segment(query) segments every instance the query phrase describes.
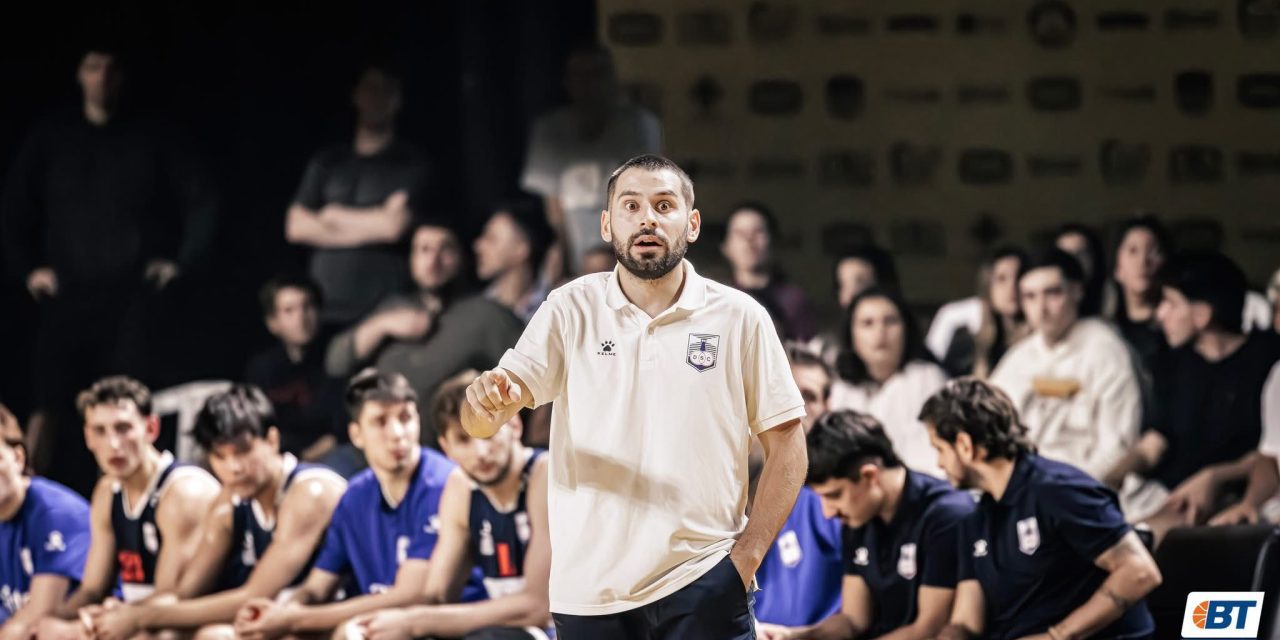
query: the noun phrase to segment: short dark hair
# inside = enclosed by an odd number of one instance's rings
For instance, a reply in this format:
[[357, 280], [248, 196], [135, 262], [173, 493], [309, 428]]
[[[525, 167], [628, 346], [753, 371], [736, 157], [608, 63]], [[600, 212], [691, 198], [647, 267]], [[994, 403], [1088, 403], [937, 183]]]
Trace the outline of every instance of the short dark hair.
[[396, 372], [381, 371], [374, 368], [366, 368], [351, 378], [345, 393], [345, 401], [352, 421], [358, 421], [363, 406], [369, 401], [392, 403], [416, 402], [419, 397], [404, 375]]
[[895, 292], [873, 285], [856, 295], [844, 311], [843, 332], [839, 339], [841, 350], [836, 362], [836, 371], [842, 379], [854, 384], [870, 381], [870, 374], [865, 363], [857, 354], [852, 336], [852, 332], [855, 312], [862, 302], [874, 298], [880, 298], [889, 301], [896, 309], [902, 321], [904, 329], [904, 346], [901, 360], [898, 364], [899, 371], [914, 361], [934, 362], [935, 358], [926, 348], [922, 331], [913, 314], [902, 298]]
[[665, 157], [655, 154], [642, 154], [629, 159], [614, 170], [608, 179], [606, 195], [606, 208], [610, 207], [618, 178], [626, 171], [634, 168], [652, 172], [663, 170], [669, 170], [676, 174], [681, 184], [681, 193], [687, 207], [692, 210], [694, 206], [694, 187], [693, 182], [686, 172], [674, 162]]
[[1206, 303], [1212, 308], [1210, 326], [1232, 334], [1244, 333], [1242, 318], [1248, 288], [1246, 276], [1236, 263], [1226, 256], [1217, 252], [1180, 254], [1166, 262], [1157, 275], [1157, 282], [1161, 285], [1178, 291], [1190, 301]]
[[0, 402], [0, 441], [12, 448], [22, 450], [25, 463], [22, 471], [24, 475], [30, 475], [31, 463], [26, 447], [22, 427], [16, 417], [4, 404]]
[[229, 390], [208, 397], [196, 417], [192, 432], [197, 443], [208, 452], [217, 444], [238, 440], [245, 436], [261, 439], [276, 422], [273, 406], [261, 389], [250, 384], [235, 384]]
[[529, 263], [537, 270], [540, 266], [548, 250], [555, 239], [555, 233], [547, 221], [544, 204], [540, 198], [530, 197], [521, 197], [504, 201], [494, 208], [492, 215], [505, 214], [511, 219], [529, 246]]
[[1080, 284], [1084, 284], [1085, 276], [1083, 268], [1079, 261], [1072, 255], [1055, 247], [1051, 247], [1033, 254], [1021, 262], [1017, 278], [1019, 283], [1031, 271], [1043, 268], [1057, 268], [1065, 280]]
[[1164, 224], [1155, 216], [1151, 214], [1145, 214], [1124, 220], [1117, 229], [1112, 254], [1113, 258], [1117, 254], [1127, 235], [1135, 229], [1144, 229], [1151, 233], [1161, 251], [1167, 254], [1171, 252], [1172, 246], [1171, 236]]
[[834, 380], [835, 372], [825, 360], [817, 353], [804, 344], [796, 341], [787, 341], [784, 345], [784, 349], [791, 367], [804, 366], [821, 368], [828, 377]]
[[150, 390], [140, 382], [127, 376], [118, 375], [104, 378], [97, 381], [88, 389], [83, 391], [77, 396], [76, 405], [82, 416], [92, 407], [101, 405], [114, 404], [126, 400], [130, 401], [134, 404], [141, 415], [149, 417], [152, 413], [152, 399]]
[[880, 247], [870, 244], [866, 244], [845, 249], [838, 255], [832, 264], [832, 275], [833, 289], [838, 292], [839, 287], [838, 272], [840, 264], [846, 260], [858, 260], [866, 263], [872, 267], [876, 275], [875, 285], [883, 290], [897, 291], [899, 287], [899, 281], [895, 261], [892, 255]]
[[771, 209], [759, 201], [743, 201], [729, 209], [729, 214], [725, 219], [724, 224], [727, 238], [727, 232], [733, 220], [737, 215], [749, 211], [755, 212], [761, 217], [765, 224], [766, 230], [772, 240], [776, 239], [780, 231], [777, 218]]
[[975, 446], [984, 448], [988, 458], [1014, 459], [1020, 455], [1035, 450], [1026, 438], [1026, 427], [1022, 423], [1011, 399], [1000, 389], [975, 377], [970, 376], [951, 380], [925, 402], [918, 416], [918, 420], [932, 426], [941, 440], [954, 444], [960, 432], [968, 433]]
[[459, 422], [461, 408], [466, 402], [466, 391], [469, 386], [480, 374], [477, 370], [465, 370], [446, 380], [438, 387], [434, 395], [431, 408], [432, 424], [436, 432], [430, 440], [434, 443], [435, 438], [446, 436], [450, 424]]
[[809, 484], [819, 484], [831, 479], [845, 478], [857, 481], [860, 469], [864, 464], [873, 463], [885, 468], [898, 468], [902, 464], [881, 424], [872, 416], [851, 410], [837, 410], [821, 415], [806, 436], [809, 464], [805, 482]]
[[271, 317], [276, 312], [276, 298], [282, 290], [292, 288], [302, 290], [310, 296], [313, 303], [320, 308], [323, 304], [322, 293], [317, 283], [307, 275], [295, 272], [291, 272], [274, 276], [262, 286], [259, 292], [259, 301], [264, 317]]
[[410, 221], [409, 232], [410, 237], [420, 229], [424, 227], [430, 227], [443, 229], [447, 231], [460, 241], [459, 226], [456, 222], [457, 218], [451, 214], [432, 212], [413, 213]]

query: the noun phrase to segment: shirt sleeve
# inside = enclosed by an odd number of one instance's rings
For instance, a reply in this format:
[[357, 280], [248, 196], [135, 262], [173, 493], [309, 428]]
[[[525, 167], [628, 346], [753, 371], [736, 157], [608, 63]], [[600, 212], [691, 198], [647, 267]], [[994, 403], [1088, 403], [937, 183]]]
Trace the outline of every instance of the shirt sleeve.
[[313, 211], [324, 207], [323, 186], [327, 172], [325, 168], [321, 153], [317, 153], [308, 163], [298, 189], [293, 198], [294, 202]]
[[555, 157], [555, 145], [551, 135], [549, 119], [545, 116], [536, 121], [532, 129], [527, 155], [521, 181], [522, 189], [546, 197], [558, 196], [558, 163]]
[[863, 576], [868, 564], [858, 561], [858, 550], [863, 548], [863, 536], [861, 530], [843, 526], [841, 531], [842, 545], [842, 562], [844, 575], [854, 575]]
[[756, 305], [746, 337], [747, 348], [742, 357], [742, 369], [748, 424], [751, 434], [756, 435], [805, 415], [803, 400], [794, 380], [786, 354], [772, 322], [763, 307]]
[[1048, 486], [1044, 500], [1053, 528], [1065, 543], [1078, 554], [1091, 562], [1116, 543], [1132, 529], [1126, 522], [1115, 493], [1099, 484], [1071, 483], [1060, 483]]
[[508, 349], [499, 362], [500, 367], [515, 374], [524, 382], [532, 396], [533, 407], [541, 406], [561, 395], [564, 385], [565, 371], [562, 321], [559, 319], [558, 296], [553, 294], [535, 313], [514, 348]]
[[414, 519], [426, 526], [416, 526], [411, 535], [406, 553], [406, 559], [416, 559], [429, 560], [437, 543], [440, 524], [439, 513], [439, 503], [443, 487], [438, 491], [423, 491], [416, 512], [422, 516]]
[[1125, 455], [1136, 441], [1139, 433], [1142, 414], [1141, 392], [1127, 351], [1120, 342], [1120, 348], [1109, 358], [1099, 360], [1106, 367], [1094, 379], [1095, 398], [1094, 419], [1096, 431], [1093, 438], [1093, 446], [1085, 460], [1080, 461], [1079, 468], [1094, 478], [1102, 478]]
[[1271, 370], [1264, 385], [1261, 402], [1262, 406], [1263, 427], [1259, 450], [1262, 454], [1274, 458], [1280, 465], [1280, 362], [1277, 362]]
[[958, 504], [940, 504], [932, 515], [931, 522], [922, 539], [923, 547], [922, 552], [921, 585], [944, 588], [954, 588], [959, 580], [959, 557], [961, 526], [963, 519], [972, 511]]
[[314, 567], [335, 574], [345, 574], [351, 567], [343, 523], [348, 516], [344, 507], [345, 495], [335, 510], [328, 528], [321, 548], [314, 563]]
[[55, 507], [45, 511], [31, 529], [31, 547], [34, 575], [48, 574], [62, 576], [77, 582], [81, 580], [90, 541], [88, 510]]
[[976, 580], [977, 576], [973, 560], [974, 538], [967, 522], [963, 521], [958, 524], [955, 540], [954, 555], [955, 561], [955, 579], [957, 583], [967, 580]]

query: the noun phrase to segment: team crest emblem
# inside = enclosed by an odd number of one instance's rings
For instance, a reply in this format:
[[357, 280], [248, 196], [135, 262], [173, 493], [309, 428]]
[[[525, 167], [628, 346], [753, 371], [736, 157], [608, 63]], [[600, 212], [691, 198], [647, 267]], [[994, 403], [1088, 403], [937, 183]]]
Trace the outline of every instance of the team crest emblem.
[[1035, 517], [1031, 517], [1016, 522], [1016, 526], [1018, 537], [1020, 551], [1027, 555], [1033, 555], [1040, 545], [1040, 534], [1037, 521]]
[[702, 372], [713, 368], [717, 365], [720, 336], [708, 334], [689, 334], [689, 338], [686, 362], [697, 371]]
[[152, 554], [158, 553], [160, 542], [158, 532], [155, 525], [150, 522], [144, 522], [142, 528], [143, 543], [147, 551]]
[[803, 557], [803, 553], [795, 531], [786, 531], [778, 537], [777, 544], [779, 551], [779, 556], [785, 566], [790, 568], [798, 565]]
[[917, 562], [916, 555], [917, 547], [915, 543], [908, 543], [901, 546], [897, 569], [899, 574], [905, 579], [910, 580], [916, 576], [917, 570]]

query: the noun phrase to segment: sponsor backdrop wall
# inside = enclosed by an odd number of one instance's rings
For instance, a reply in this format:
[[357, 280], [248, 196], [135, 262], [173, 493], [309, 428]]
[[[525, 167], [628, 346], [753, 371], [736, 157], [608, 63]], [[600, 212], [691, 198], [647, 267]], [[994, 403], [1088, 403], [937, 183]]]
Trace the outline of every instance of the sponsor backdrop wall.
[[[1159, 2], [864, 1], [599, 0], [600, 35], [613, 52], [628, 93], [664, 118], [667, 152], [695, 175], [700, 207], [711, 223], [721, 221], [734, 201], [757, 198], [775, 209], [782, 221], [781, 262], [830, 311], [830, 258], [841, 245], [870, 238], [896, 253], [906, 294], [917, 304], [933, 305], [974, 290], [974, 265], [987, 250], [1004, 243], [1031, 244], [1062, 220], [1080, 220], [1108, 231], [1122, 218], [1141, 211], [1159, 212], [1183, 245], [1219, 246], [1239, 260], [1257, 286], [1280, 264], [1280, 8], [1264, 0]], [[715, 247], [700, 247], [704, 262]]]

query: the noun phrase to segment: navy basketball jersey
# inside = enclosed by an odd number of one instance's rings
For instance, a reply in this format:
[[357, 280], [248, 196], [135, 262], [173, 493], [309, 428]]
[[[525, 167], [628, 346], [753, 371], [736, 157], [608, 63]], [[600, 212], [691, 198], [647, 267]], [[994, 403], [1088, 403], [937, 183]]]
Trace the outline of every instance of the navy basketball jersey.
[[163, 541], [156, 522], [156, 512], [159, 501], [168, 485], [176, 475], [188, 473], [209, 475], [199, 467], [175, 462], [172, 453], [162, 452], [158, 471], [153, 477], [146, 491], [135, 499], [131, 509], [126, 506], [123, 488], [118, 482], [113, 488], [111, 519], [116, 548], [116, 563], [119, 575], [124, 602], [134, 602], [148, 596], [154, 590], [155, 566]]
[[527, 511], [527, 492], [529, 475], [535, 462], [545, 451], [535, 448], [521, 471], [521, 483], [515, 507], [508, 511], [502, 511], [495, 507], [479, 486], [473, 483], [470, 504], [469, 521], [471, 554], [483, 574], [483, 581], [490, 598], [497, 598], [521, 591], [524, 587], [524, 555], [531, 533], [530, 520]]
[[90, 541], [89, 505], [81, 496], [61, 485], [43, 478], [33, 477], [22, 505], [11, 519], [0, 522], [0, 627], [26, 603], [32, 578], [38, 575], [54, 575], [66, 578], [70, 584], [69, 593], [79, 587]]
[[[244, 584], [271, 542], [278, 517], [278, 509], [296, 479], [306, 474], [317, 473], [336, 475], [324, 465], [305, 463], [299, 463], [293, 454], [284, 453], [283, 462], [285, 479], [276, 497], [277, 516], [268, 516], [256, 500], [243, 500], [233, 496], [232, 546], [218, 584], [218, 590], [233, 589]], [[310, 561], [294, 579], [295, 584], [310, 571]]]

